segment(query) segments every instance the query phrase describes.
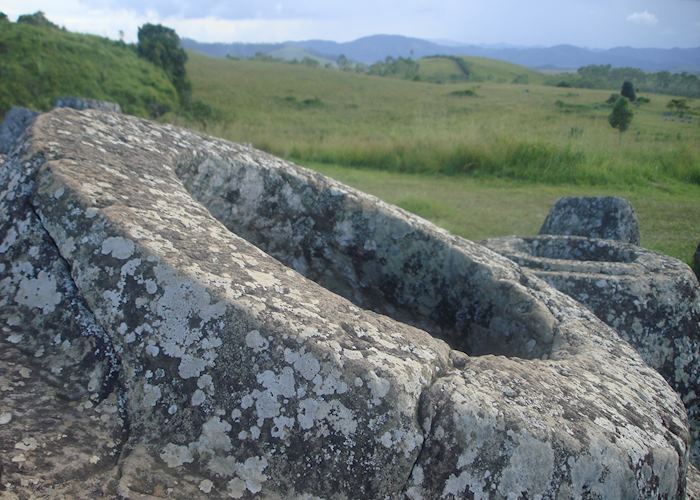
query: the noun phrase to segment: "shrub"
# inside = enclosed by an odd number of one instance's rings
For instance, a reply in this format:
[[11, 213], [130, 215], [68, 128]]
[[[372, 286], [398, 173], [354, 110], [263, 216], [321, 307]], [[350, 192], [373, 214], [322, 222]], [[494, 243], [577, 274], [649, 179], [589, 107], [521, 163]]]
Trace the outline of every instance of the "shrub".
[[460, 90], [454, 91], [449, 94], [450, 96], [461, 97], [476, 97], [477, 95], [475, 91], [471, 89], [468, 89], [464, 90]]

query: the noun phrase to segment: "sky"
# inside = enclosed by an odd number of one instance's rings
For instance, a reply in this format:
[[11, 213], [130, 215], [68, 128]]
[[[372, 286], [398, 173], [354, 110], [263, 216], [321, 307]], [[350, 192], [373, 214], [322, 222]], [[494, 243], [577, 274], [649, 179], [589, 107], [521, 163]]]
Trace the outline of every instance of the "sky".
[[135, 42], [138, 26], [147, 22], [164, 24], [175, 29], [180, 36], [204, 42], [276, 42], [313, 39], [348, 41], [372, 34], [396, 34], [434, 40], [471, 44], [504, 44], [520, 46], [546, 46], [568, 44], [601, 49], [619, 46], [667, 48], [700, 46], [700, 0], [500, 0], [294, 0], [228, 1], [210, 0], [0, 0], [0, 9], [14, 21], [18, 15], [41, 10], [54, 22], [72, 31], [92, 33], [118, 39], [122, 33], [126, 42]]

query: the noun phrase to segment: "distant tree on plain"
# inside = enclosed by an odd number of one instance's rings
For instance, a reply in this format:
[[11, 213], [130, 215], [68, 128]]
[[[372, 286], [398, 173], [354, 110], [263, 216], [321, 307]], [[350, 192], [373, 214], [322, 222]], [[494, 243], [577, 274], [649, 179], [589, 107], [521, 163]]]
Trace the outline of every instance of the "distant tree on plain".
[[9, 21], [8, 17], [4, 12], [0, 12], [0, 22], [7, 22]]
[[611, 113], [608, 118], [608, 120], [611, 126], [619, 131], [619, 142], [622, 143], [622, 134], [629, 129], [634, 113], [630, 108], [628, 99], [621, 96], [615, 104]]
[[352, 69], [352, 64], [350, 60], [343, 54], [342, 54], [337, 57], [336, 62], [338, 66], [339, 69], [343, 71], [348, 71]]
[[624, 81], [621, 90], [620, 94], [624, 97], [626, 97], [629, 101], [634, 102], [636, 99], [636, 94], [634, 86], [632, 82], [628, 81]]

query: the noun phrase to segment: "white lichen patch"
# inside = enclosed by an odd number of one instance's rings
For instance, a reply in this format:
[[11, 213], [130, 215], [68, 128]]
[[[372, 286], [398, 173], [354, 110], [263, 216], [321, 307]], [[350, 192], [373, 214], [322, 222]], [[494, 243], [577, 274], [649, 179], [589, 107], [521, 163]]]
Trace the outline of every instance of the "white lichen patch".
[[37, 278], [24, 278], [20, 281], [15, 300], [19, 304], [32, 308], [40, 308], [43, 314], [48, 314], [53, 312], [62, 299], [62, 293], [58, 291], [56, 278], [52, 275], [43, 270], [38, 273]]
[[390, 381], [384, 378], [377, 376], [375, 372], [372, 371], [367, 374], [367, 383], [372, 395], [372, 403], [376, 405], [380, 404], [382, 400], [389, 392], [391, 386]]
[[258, 330], [251, 330], [246, 336], [246, 346], [254, 350], [254, 352], [259, 352], [263, 351], [267, 349], [269, 345], [269, 341], [262, 336]]
[[37, 440], [33, 437], [29, 437], [17, 442], [13, 448], [25, 451], [31, 451], [35, 450], [38, 446]]
[[309, 381], [313, 380], [320, 371], [320, 363], [312, 353], [306, 352], [303, 347], [301, 351], [297, 352], [287, 348], [284, 352], [285, 361], [293, 365], [294, 369], [301, 374], [303, 378]]
[[200, 389], [196, 389], [193, 393], [191, 397], [191, 402], [192, 406], [198, 406], [202, 404], [206, 399], [206, 394]]
[[133, 254], [135, 247], [133, 241], [120, 237], [108, 237], [103, 242], [101, 248], [102, 254], [111, 256], [117, 259], [124, 260], [128, 259]]
[[507, 496], [510, 492], [529, 491], [542, 494], [546, 491], [554, 471], [554, 452], [550, 444], [529, 434], [525, 433], [518, 438], [518, 444], [511, 456], [507, 467], [503, 470], [499, 487], [500, 494]]
[[17, 232], [15, 228], [11, 227], [7, 232], [5, 237], [0, 245], [0, 253], [4, 253], [14, 244], [17, 239]]
[[147, 407], [153, 407], [160, 400], [162, 395], [160, 387], [156, 385], [152, 385], [145, 383], [143, 387], [143, 394], [144, 392], [143, 400], [143, 404]]
[[160, 457], [170, 468], [178, 467], [186, 463], [192, 463], [194, 459], [188, 446], [180, 445], [170, 443], [165, 446], [160, 455]]
[[213, 488], [213, 484], [211, 480], [205, 479], [206, 480], [202, 480], [199, 484], [199, 489], [203, 492], [209, 494]]

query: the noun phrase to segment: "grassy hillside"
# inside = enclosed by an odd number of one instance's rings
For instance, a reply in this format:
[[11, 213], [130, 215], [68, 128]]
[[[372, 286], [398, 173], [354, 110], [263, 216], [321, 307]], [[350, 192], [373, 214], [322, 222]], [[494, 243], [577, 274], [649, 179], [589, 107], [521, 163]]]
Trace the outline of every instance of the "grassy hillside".
[[484, 83], [433, 84], [304, 67], [252, 61], [230, 61], [191, 54], [187, 69], [193, 81], [193, 95], [219, 110], [227, 121], [205, 126], [183, 123], [231, 140], [245, 142], [313, 168], [408, 209], [472, 240], [514, 233], [535, 234], [552, 202], [559, 196], [574, 194], [612, 194], [629, 198], [640, 213], [643, 245], [689, 261], [700, 237], [696, 226], [700, 211], [700, 124], [697, 117], [679, 119], [666, 113], [667, 96], [649, 95], [651, 102], [636, 109], [632, 126], [619, 145], [617, 132], [606, 123], [610, 109], [605, 103], [611, 91], [567, 89], [535, 85]]
[[437, 83], [460, 82], [464, 81], [477, 82], [517, 83], [528, 84], [542, 84], [545, 80], [545, 75], [521, 66], [502, 61], [477, 57], [439, 57], [423, 57], [419, 62], [419, 80]]
[[493, 83], [440, 85], [256, 61], [232, 61], [191, 54], [187, 69], [193, 81], [194, 96], [218, 109], [229, 121], [208, 128], [216, 135], [253, 144], [270, 152], [303, 162], [318, 162], [406, 172], [463, 173], [478, 177], [500, 177], [552, 183], [639, 185], [670, 180], [700, 184], [700, 131], [698, 117], [679, 119], [667, 115], [668, 96], [650, 95], [651, 102], [636, 109], [632, 125], [619, 145], [618, 133], [608, 125], [609, 106], [605, 104], [609, 91]]
[[96, 36], [76, 34], [53, 28], [4, 22], [0, 26], [0, 117], [14, 104], [40, 110], [51, 109], [54, 98], [64, 95], [70, 95], [93, 98], [118, 102], [126, 113], [144, 116], [155, 116], [169, 110], [177, 110], [178, 102], [176, 91], [164, 73], [153, 65], [139, 58], [133, 50], [121, 44]]

